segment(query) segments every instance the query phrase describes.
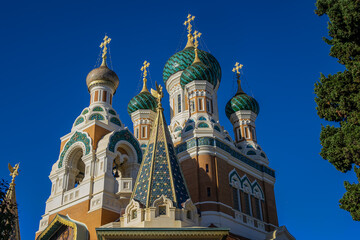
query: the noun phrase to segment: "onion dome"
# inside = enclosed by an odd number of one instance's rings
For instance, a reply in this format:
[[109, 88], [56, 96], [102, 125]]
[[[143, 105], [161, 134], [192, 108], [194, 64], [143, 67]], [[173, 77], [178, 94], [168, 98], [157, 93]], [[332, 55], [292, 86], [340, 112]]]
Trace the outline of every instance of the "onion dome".
[[145, 92], [141, 92], [130, 100], [127, 110], [129, 115], [134, 112], [140, 109], [148, 109], [153, 111], [156, 112], [157, 102], [154, 96], [151, 95], [151, 93], [144, 91]]
[[257, 115], [259, 114], [260, 108], [258, 102], [252, 97], [245, 94], [241, 87], [240, 80], [239, 78], [238, 80], [238, 90], [234, 97], [230, 99], [226, 105], [225, 110], [226, 115], [230, 120], [231, 115], [236, 112], [242, 110], [250, 110], [256, 114]]
[[218, 82], [215, 74], [211, 67], [209, 67], [203, 63], [201, 62], [197, 62], [195, 63], [194, 63], [184, 70], [181, 76], [180, 81], [182, 88], [184, 88], [186, 84], [196, 80], [206, 80], [211, 83], [214, 87], [215, 88]]
[[146, 84], [147, 80], [146, 75], [147, 77], [147, 69], [145, 68], [148, 68], [150, 64], [146, 61], [145, 60], [144, 65], [141, 69], [142, 70], [144, 75], [143, 78], [143, 88], [140, 93], [131, 99], [128, 105], [128, 106], [127, 110], [129, 115], [130, 115], [134, 112], [140, 109], [148, 109], [153, 111], [156, 112], [157, 105], [157, 101], [155, 97], [148, 91]]
[[[190, 45], [190, 46], [181, 51], [176, 53], [172, 56], [169, 59], [166, 63], [163, 72], [163, 80], [165, 84], [169, 77], [177, 72], [182, 71], [189, 67], [193, 63], [195, 58], [195, 54], [194, 47]], [[198, 54], [199, 58], [203, 64], [207, 66], [212, 70], [215, 75], [216, 83], [214, 86], [220, 83], [221, 79], [221, 69], [220, 65], [214, 56], [207, 52], [206, 51], [198, 50]]]
[[107, 67], [106, 63], [103, 61], [102, 65], [99, 67], [94, 69], [87, 75], [86, 82], [87, 85], [89, 90], [94, 86], [99, 85], [106, 85], [113, 89], [114, 91], [115, 92], [119, 84], [119, 79], [116, 73]]

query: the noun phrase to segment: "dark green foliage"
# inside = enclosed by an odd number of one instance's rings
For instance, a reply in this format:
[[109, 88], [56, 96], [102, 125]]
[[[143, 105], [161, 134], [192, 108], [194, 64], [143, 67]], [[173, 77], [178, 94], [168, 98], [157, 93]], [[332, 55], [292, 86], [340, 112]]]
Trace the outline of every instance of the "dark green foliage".
[[[324, 38], [324, 41], [331, 46], [330, 52], [330, 56], [337, 58], [339, 63], [345, 67], [344, 71], [331, 75], [326, 76], [321, 74], [320, 81], [315, 84], [315, 88], [317, 108], [318, 115], [325, 120], [333, 122], [333, 126], [322, 127], [320, 138], [322, 149], [320, 155], [334, 165], [336, 169], [342, 172], [352, 171], [353, 165], [360, 166], [360, 0], [318, 0], [316, 4], [316, 14], [320, 16], [326, 14], [329, 18], [328, 28], [330, 39]], [[358, 178], [358, 183], [351, 184], [345, 181], [345, 187], [347, 191], [340, 201], [340, 207], [345, 210], [349, 211], [354, 220], [360, 221], [360, 170], [354, 168]]]
[[[353, 218], [353, 219], [358, 221], [360, 218], [359, 206], [360, 204], [360, 184], [352, 184], [347, 181], [346, 180], [344, 184], [347, 191], [344, 195], [342, 199], [340, 201], [340, 207], [345, 210], [349, 211]], [[355, 166], [354, 170], [356, 173], [358, 179], [360, 179], [360, 169], [356, 167]]]
[[16, 216], [13, 214], [13, 210], [15, 207], [15, 205], [9, 202], [6, 197], [6, 193], [8, 189], [8, 185], [4, 180], [0, 180], [0, 231], [0, 239], [12, 239], [13, 230], [13, 226], [15, 225]]

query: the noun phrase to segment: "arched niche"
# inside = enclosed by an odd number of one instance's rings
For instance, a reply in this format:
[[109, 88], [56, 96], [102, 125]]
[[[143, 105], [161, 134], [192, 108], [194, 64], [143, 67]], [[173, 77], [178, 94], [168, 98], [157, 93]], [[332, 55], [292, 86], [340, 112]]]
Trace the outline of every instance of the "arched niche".
[[66, 183], [65, 190], [70, 190], [80, 185], [85, 177], [86, 167], [85, 163], [83, 160], [84, 154], [84, 150], [81, 144], [75, 144], [69, 149], [68, 154], [65, 155], [65, 160], [66, 176], [67, 181]]

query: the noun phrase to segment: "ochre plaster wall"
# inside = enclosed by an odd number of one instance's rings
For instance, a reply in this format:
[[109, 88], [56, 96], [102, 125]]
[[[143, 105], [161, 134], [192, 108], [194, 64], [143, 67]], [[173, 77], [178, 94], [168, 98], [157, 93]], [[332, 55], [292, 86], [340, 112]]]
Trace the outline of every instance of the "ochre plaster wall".
[[[103, 208], [90, 212], [88, 212], [90, 205], [90, 200], [85, 201], [58, 212], [49, 216], [49, 224], [53, 220], [56, 214], [67, 215], [72, 219], [80, 222], [85, 224], [89, 231], [89, 240], [97, 240], [96, 232], [95, 228], [97, 228], [103, 225], [108, 223], [113, 222], [120, 217], [120, 213], [113, 212]], [[37, 237], [40, 233], [35, 236]]]

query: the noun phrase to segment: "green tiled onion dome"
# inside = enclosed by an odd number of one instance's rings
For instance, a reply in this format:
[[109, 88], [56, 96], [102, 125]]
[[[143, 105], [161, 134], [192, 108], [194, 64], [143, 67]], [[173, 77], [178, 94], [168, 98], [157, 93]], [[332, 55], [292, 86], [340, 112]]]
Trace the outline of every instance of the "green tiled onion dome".
[[230, 99], [226, 105], [225, 110], [226, 115], [230, 120], [230, 116], [234, 113], [240, 110], [250, 110], [256, 114], [257, 115], [259, 114], [260, 108], [258, 102], [252, 97], [251, 97], [244, 93], [240, 93], [235, 95], [232, 99]]
[[215, 88], [218, 82], [217, 81], [216, 75], [212, 69], [212, 68], [208, 66], [201, 62], [196, 62], [191, 65], [184, 70], [182, 74], [180, 79], [180, 83], [183, 89], [185, 85], [195, 80], [206, 80], [211, 83], [214, 87]]
[[[193, 63], [195, 56], [194, 47], [188, 47], [170, 57], [168, 61], [166, 63], [163, 72], [163, 80], [165, 84], [169, 77], [179, 71], [183, 71]], [[220, 65], [214, 56], [207, 52], [200, 50], [198, 50], [198, 54], [199, 58], [203, 63], [211, 68], [215, 74], [218, 83], [220, 83], [221, 79], [221, 69]]]
[[134, 112], [140, 109], [149, 109], [154, 111], [155, 112], [156, 112], [157, 104], [156, 98], [147, 91], [142, 91], [144, 92], [141, 92], [130, 100], [127, 110], [129, 115]]

